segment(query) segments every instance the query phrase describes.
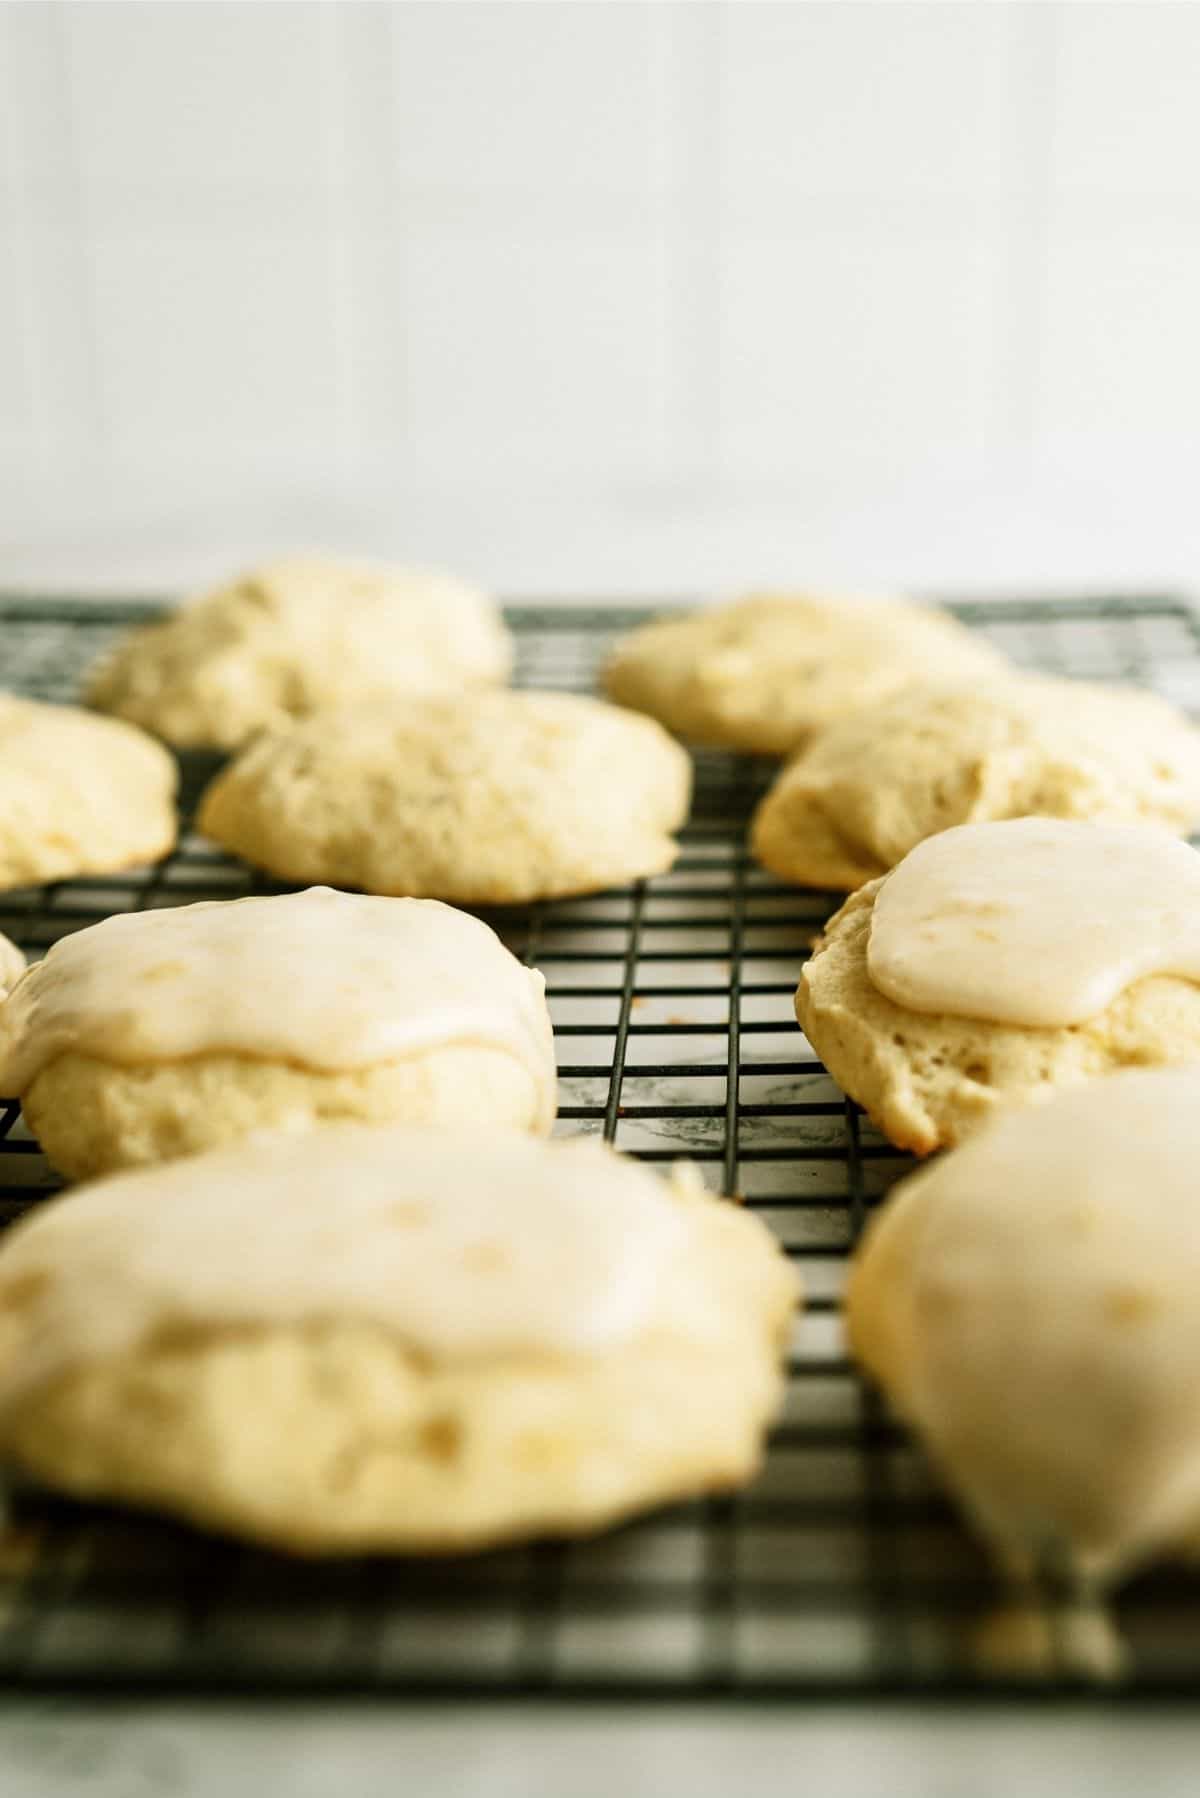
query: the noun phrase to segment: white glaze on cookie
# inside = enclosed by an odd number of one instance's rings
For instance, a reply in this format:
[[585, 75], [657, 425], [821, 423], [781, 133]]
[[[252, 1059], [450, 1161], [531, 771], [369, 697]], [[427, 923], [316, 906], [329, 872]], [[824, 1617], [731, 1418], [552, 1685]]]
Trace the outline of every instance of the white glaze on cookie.
[[18, 982], [0, 1013], [0, 1091], [19, 1094], [55, 1058], [69, 1049], [121, 1064], [164, 1063], [221, 1051], [340, 1072], [374, 1065], [450, 1042], [483, 1044], [509, 1051], [539, 1081], [545, 1127], [555, 1115], [555, 1064], [542, 975], [519, 964], [481, 920], [434, 901], [367, 897], [314, 887], [306, 892], [119, 915], [62, 939]]
[[944, 1473], [1009, 1566], [1020, 1574], [1048, 1553], [1084, 1575], [1105, 1577], [1155, 1551], [1200, 1540], [1200, 1312], [1194, 1298], [1200, 1271], [1200, 1071], [1125, 1071], [1030, 1110], [1011, 1114], [900, 1186], [870, 1228], [852, 1271], [847, 1308], [853, 1350], [922, 1435]]
[[[0, 1367], [0, 1407], [76, 1365], [126, 1350], [163, 1329], [210, 1329], [356, 1319], [385, 1326], [403, 1345], [444, 1361], [520, 1352], [592, 1356], [624, 1344], [644, 1326], [686, 1231], [680, 1198], [655, 1176], [596, 1142], [546, 1144], [513, 1135], [486, 1141], [438, 1132], [329, 1125], [302, 1138], [261, 1134], [237, 1146], [103, 1181], [44, 1208], [8, 1235], [0, 1255], [0, 1313], [17, 1304], [25, 1315], [17, 1346]], [[106, 1291], [103, 1306], [88, 1298], [97, 1281]]]
[[870, 981], [884, 996], [911, 1011], [1034, 1027], [1065, 1027], [1093, 1018], [1138, 980], [1161, 973], [1200, 982], [1200, 855], [1187, 844], [1157, 830], [1035, 818], [953, 828], [923, 842], [886, 878], [875, 900], [867, 956]]

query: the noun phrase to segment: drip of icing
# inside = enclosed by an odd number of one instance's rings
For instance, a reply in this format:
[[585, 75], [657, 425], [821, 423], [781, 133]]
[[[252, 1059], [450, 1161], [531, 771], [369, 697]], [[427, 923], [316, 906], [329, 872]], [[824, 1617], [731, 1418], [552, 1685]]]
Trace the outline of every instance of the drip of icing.
[[0, 1369], [0, 1406], [71, 1369], [128, 1350], [167, 1327], [299, 1326], [316, 1321], [353, 1319], [379, 1324], [409, 1348], [449, 1361], [522, 1352], [597, 1355], [632, 1338], [653, 1315], [658, 1289], [687, 1229], [679, 1198], [650, 1172], [591, 1141], [549, 1144], [515, 1134], [482, 1143], [438, 1132], [331, 1125], [301, 1138], [261, 1133], [233, 1147], [109, 1179], [41, 1208], [8, 1236], [0, 1253], [0, 1308], [20, 1306], [21, 1325]]
[[124, 1064], [158, 1063], [226, 1051], [334, 1072], [358, 1069], [451, 1043], [489, 1044], [514, 1055], [538, 1081], [546, 1127], [555, 1115], [555, 1064], [542, 975], [521, 965], [482, 921], [435, 901], [361, 896], [315, 887], [302, 893], [117, 915], [62, 939], [18, 981], [0, 1008], [0, 1092], [18, 1094], [55, 1058], [69, 1049]]
[[1099, 1685], [1113, 1684], [1124, 1678], [1129, 1670], [1128, 1652], [1111, 1612], [1103, 1600], [1088, 1595], [1050, 1608], [1030, 1596], [1019, 1596], [983, 1615], [970, 1635], [969, 1650], [974, 1670], [984, 1679], [1032, 1682], [1075, 1678]]
[[1157, 829], [1033, 818], [952, 828], [921, 843], [886, 878], [875, 900], [867, 956], [868, 974], [876, 989], [905, 1009], [1031, 1027], [1063, 1027], [1098, 1015], [1134, 982], [1152, 975], [1172, 975], [1200, 982], [1200, 855], [1187, 844]]

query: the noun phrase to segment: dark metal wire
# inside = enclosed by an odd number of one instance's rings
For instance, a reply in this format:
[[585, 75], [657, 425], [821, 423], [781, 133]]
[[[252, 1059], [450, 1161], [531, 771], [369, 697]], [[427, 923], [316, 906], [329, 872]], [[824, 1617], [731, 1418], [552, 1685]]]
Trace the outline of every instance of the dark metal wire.
[[[855, 1375], [840, 1343], [839, 1300], [845, 1261], [871, 1210], [908, 1165], [842, 1097], [798, 1034], [792, 990], [811, 939], [836, 904], [834, 896], [784, 887], [757, 869], [745, 852], [745, 819], [772, 770], [761, 761], [707, 753], [697, 756], [696, 804], [673, 872], [613, 894], [488, 914], [515, 951], [544, 971], [560, 1049], [561, 1130], [593, 1132], [655, 1165], [690, 1155], [711, 1183], [760, 1213], [803, 1269], [810, 1297], [790, 1367], [789, 1397], [761, 1480], [736, 1497], [678, 1506], [590, 1543], [550, 1543], [452, 1562], [294, 1563], [146, 1518], [25, 1492], [0, 1543], [0, 1675], [11, 1687], [655, 1696], [721, 1692], [753, 1697], [978, 1690], [968, 1646], [970, 1624], [995, 1594], [989, 1570], [913, 1446]], [[1077, 602], [976, 605], [958, 610], [1022, 663], [1054, 672], [1147, 683], [1200, 712], [1200, 637], [1189, 611], [1169, 598], [1108, 596]], [[275, 889], [185, 831], [178, 850], [155, 868], [128, 876], [75, 881], [0, 897], [0, 928], [36, 955], [60, 935], [118, 911]], [[150, 606], [26, 597], [0, 598], [0, 683], [50, 700], [74, 699], [84, 667]], [[1132, 1691], [1193, 1694], [1200, 1689], [1200, 1578], [1174, 1568], [1136, 1581], [1119, 1609], [1133, 1657]], [[610, 638], [645, 616], [630, 610], [514, 608], [522, 683], [587, 691]], [[0, 1223], [58, 1187], [11, 1105], [0, 1104]], [[212, 757], [183, 759], [185, 818], [215, 763]]]

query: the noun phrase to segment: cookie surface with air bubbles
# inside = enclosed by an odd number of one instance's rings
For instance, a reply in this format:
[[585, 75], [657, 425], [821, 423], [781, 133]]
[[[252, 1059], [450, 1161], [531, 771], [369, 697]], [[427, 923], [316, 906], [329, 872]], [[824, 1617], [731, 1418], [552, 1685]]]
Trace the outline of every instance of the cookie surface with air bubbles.
[[945, 613], [899, 600], [887, 602], [767, 594], [701, 610], [668, 615], [638, 629], [618, 643], [603, 672], [603, 686], [612, 699], [653, 716], [686, 741], [773, 755], [792, 754], [827, 724], [883, 700], [913, 679], [950, 675], [968, 682], [992, 675], [1004, 665], [1000, 654]]
[[317, 556], [296, 556], [265, 565], [181, 606], [178, 610], [133, 632], [96, 666], [88, 684], [88, 699], [97, 707], [129, 719], [178, 746], [236, 748], [259, 730], [273, 728], [333, 703], [358, 704], [377, 696], [417, 697], [504, 682], [512, 671], [513, 647], [497, 605], [479, 589], [444, 572]]
[[758, 860], [785, 880], [818, 887], [852, 889], [886, 872], [924, 839], [953, 826], [1034, 815], [1106, 823], [1159, 825], [1182, 836], [1200, 819], [1200, 733], [1166, 701], [1152, 693], [1016, 674], [987, 681], [917, 682], [864, 711], [831, 725], [784, 769], [758, 808], [752, 826], [752, 849]]
[[177, 830], [175, 800], [178, 778], [175, 761], [163, 747], [134, 726], [115, 719], [102, 718], [75, 707], [54, 705], [0, 693], [0, 891], [85, 875], [124, 871], [160, 859], [174, 846]]
[[464, 904], [509, 904], [597, 891], [668, 870], [678, 853], [674, 834], [688, 815], [692, 769], [686, 753], [653, 721], [596, 700], [560, 692], [485, 692], [454, 701], [329, 712], [256, 740], [210, 785], [201, 802], [198, 827], [224, 848], [288, 881], [326, 881], [375, 893], [424, 896]]

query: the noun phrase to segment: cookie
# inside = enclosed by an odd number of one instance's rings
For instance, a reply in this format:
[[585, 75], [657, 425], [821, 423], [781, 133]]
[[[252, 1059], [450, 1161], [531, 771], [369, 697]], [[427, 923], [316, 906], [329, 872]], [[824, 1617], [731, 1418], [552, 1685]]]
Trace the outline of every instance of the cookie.
[[21, 951], [6, 937], [0, 934], [0, 997], [1, 999], [20, 977], [25, 968], [25, 958]]
[[904, 602], [877, 603], [766, 595], [714, 608], [667, 616], [637, 630], [620, 642], [603, 672], [603, 686], [612, 699], [657, 718], [677, 735], [697, 743], [776, 755], [792, 753], [828, 724], [887, 698], [912, 679], [942, 675], [970, 680], [992, 676], [1004, 663], [997, 652], [945, 613]]
[[895, 1144], [920, 1154], [957, 1143], [1003, 1108], [1043, 1102], [1059, 1090], [1131, 1067], [1200, 1063], [1200, 856], [1188, 845], [1159, 830], [1032, 819], [951, 829], [925, 841], [889, 875], [857, 890], [830, 922], [801, 975], [795, 1002], [800, 1025], [831, 1074]]
[[1012, 676], [984, 684], [914, 683], [873, 707], [830, 725], [782, 771], [755, 814], [751, 837], [753, 853], [771, 872], [798, 884], [849, 890], [886, 872], [924, 838], [954, 825], [1034, 815], [1122, 823], [1153, 823], [1185, 835], [1200, 816], [1200, 734], [1172, 706], [1154, 694], [1049, 678]]
[[592, 699], [546, 692], [491, 692], [453, 701], [326, 713], [255, 741], [207, 788], [198, 815], [199, 829], [226, 849], [290, 882], [322, 880], [379, 893], [438, 897], [467, 904], [511, 903], [594, 891], [667, 870], [678, 852], [673, 834], [688, 814], [691, 771], [687, 755], [654, 722]]
[[764, 1225], [729, 1202], [713, 1199], [683, 1167], [665, 1182], [599, 1144], [326, 1125], [303, 1139], [262, 1135], [235, 1147], [111, 1179], [45, 1204], [15, 1226], [0, 1245], [0, 1451], [29, 1475], [78, 1495], [162, 1508], [195, 1522], [299, 1553], [452, 1552], [538, 1534], [591, 1532], [652, 1504], [739, 1485], [758, 1468], [764, 1428], [781, 1401], [783, 1356], [798, 1292], [794, 1273]]
[[159, 859], [174, 846], [177, 827], [174, 805], [178, 768], [169, 753], [139, 730], [120, 721], [95, 717], [83, 710], [0, 693], [0, 889], [10, 889], [89, 874], [116, 872]]
[[129, 635], [94, 671], [87, 690], [90, 704], [132, 720], [178, 746], [238, 747], [253, 734], [333, 703], [355, 704], [379, 695], [422, 695], [506, 681], [512, 667], [512, 643], [494, 603], [479, 590], [444, 573], [317, 557], [295, 557], [250, 572]]
[[1194, 1299], [1200, 1280], [1200, 1071], [1124, 1072], [1096, 1086], [1058, 1096], [1044, 1108], [1003, 1117], [967, 1145], [902, 1183], [869, 1227], [847, 1285], [847, 1319], [852, 1350], [923, 1439], [943, 1474], [1006, 1568], [1021, 1575], [1036, 1563], [1102, 1581], [1163, 1550], [1192, 1550], [1200, 1532], [1200, 1311]]
[[59, 940], [0, 1006], [0, 1092], [21, 1097], [26, 1120], [53, 1164], [73, 1179], [202, 1151], [264, 1128], [304, 1131], [327, 1119], [551, 1130], [556, 1109], [556, 1066], [542, 975], [519, 964], [482, 921], [432, 901], [368, 898], [318, 888], [305, 892], [118, 915]]

